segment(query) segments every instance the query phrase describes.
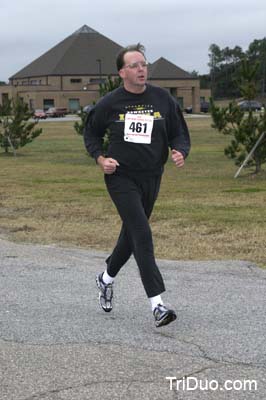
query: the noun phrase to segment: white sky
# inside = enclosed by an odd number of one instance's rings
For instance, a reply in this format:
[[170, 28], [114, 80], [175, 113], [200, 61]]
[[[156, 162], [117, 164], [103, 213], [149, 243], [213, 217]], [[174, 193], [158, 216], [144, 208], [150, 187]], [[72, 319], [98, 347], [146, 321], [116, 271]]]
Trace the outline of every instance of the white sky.
[[258, 0], [147, 0], [46, 0], [42, 1], [30, 0], [0, 0], [0, 80], [7, 81], [9, 77], [64, 39], [85, 24], [123, 46], [141, 41], [145, 45], [148, 61], [153, 62], [161, 56], [166, 58], [180, 67], [188, 71], [196, 70], [200, 73], [208, 73], [208, 49], [211, 43], [215, 43], [221, 47], [240, 45], [244, 51], [254, 39], [261, 39], [266, 36], [266, 0]]

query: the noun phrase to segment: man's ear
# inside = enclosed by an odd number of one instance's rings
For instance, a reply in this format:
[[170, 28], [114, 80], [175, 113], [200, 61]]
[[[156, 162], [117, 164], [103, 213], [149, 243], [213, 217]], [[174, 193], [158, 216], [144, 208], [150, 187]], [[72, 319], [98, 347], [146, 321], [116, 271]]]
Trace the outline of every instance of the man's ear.
[[124, 69], [120, 69], [118, 72], [119, 75], [121, 79], [124, 79], [125, 76], [124, 71], [125, 73]]

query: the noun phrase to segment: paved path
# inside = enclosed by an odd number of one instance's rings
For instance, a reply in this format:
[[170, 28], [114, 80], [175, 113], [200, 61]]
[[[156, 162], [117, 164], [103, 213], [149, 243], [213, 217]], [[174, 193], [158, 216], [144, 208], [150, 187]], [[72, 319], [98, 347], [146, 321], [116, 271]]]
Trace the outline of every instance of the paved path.
[[[0, 239], [0, 400], [109, 400], [113, 399], [156, 400], [247, 399], [266, 400], [266, 319], [265, 315], [266, 295], [266, 272], [247, 262], [191, 262], [163, 261], [159, 262], [168, 289], [166, 298], [176, 308], [178, 315], [177, 321], [158, 330], [154, 326], [149, 304], [145, 297], [134, 260], [129, 262], [115, 282], [115, 308], [111, 314], [106, 314], [98, 308], [94, 275], [103, 268], [105, 254], [88, 250], [61, 248], [53, 246], [18, 245]], [[226, 380], [236, 381], [229, 386], [235, 385], [235, 390], [225, 391], [224, 386]], [[245, 380], [251, 380], [252, 390], [244, 390]], [[200, 386], [209, 385], [209, 390], [201, 390]], [[214, 390], [218, 384], [220, 389]]]

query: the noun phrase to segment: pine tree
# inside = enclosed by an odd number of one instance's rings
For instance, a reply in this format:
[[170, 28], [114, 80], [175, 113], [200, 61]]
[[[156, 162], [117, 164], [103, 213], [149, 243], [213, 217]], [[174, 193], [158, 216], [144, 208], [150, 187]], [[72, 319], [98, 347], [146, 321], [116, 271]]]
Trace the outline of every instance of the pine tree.
[[102, 97], [108, 93], [121, 86], [122, 80], [120, 77], [117, 77], [113, 79], [109, 76], [108, 76], [104, 83], [100, 83], [99, 90], [100, 96]]
[[34, 129], [38, 121], [29, 121], [32, 117], [32, 113], [29, 109], [28, 105], [21, 99], [18, 97], [12, 100], [6, 100], [2, 106], [0, 106], [0, 114], [1, 118], [0, 131], [0, 146], [4, 149], [5, 153], [9, 153], [10, 148], [12, 150], [14, 155], [16, 155], [16, 151], [17, 149], [26, 145], [31, 142], [42, 133], [42, 129]]
[[[211, 113], [213, 121], [213, 127], [225, 135], [233, 136], [231, 143], [224, 150], [226, 156], [235, 160], [235, 165], [241, 165], [260, 137], [266, 130], [266, 111], [262, 112], [258, 115], [250, 108], [247, 114], [234, 102], [230, 102], [227, 107], [220, 107], [216, 106], [211, 98]], [[250, 101], [255, 98], [257, 90], [256, 76], [258, 65], [250, 63], [243, 59], [238, 79], [238, 86], [242, 95], [246, 100]], [[247, 166], [255, 166], [255, 173], [260, 173], [262, 164], [266, 162], [266, 137], [264, 137], [250, 159]]]
[[[117, 77], [113, 79], [109, 76], [108, 76], [104, 83], [100, 83], [99, 87], [99, 91], [100, 97], [102, 97], [108, 93], [121, 86], [122, 79], [119, 77]], [[83, 135], [84, 130], [88, 115], [88, 112], [81, 110], [80, 116], [81, 120], [80, 122], [75, 121], [74, 128], [79, 135]], [[103, 149], [104, 153], [106, 153], [109, 143], [109, 131], [106, 131], [104, 136], [103, 143]]]
[[78, 134], [83, 136], [84, 129], [86, 121], [88, 116], [88, 112], [87, 112], [82, 109], [81, 109], [79, 114], [81, 121], [76, 121], [74, 124], [74, 128]]

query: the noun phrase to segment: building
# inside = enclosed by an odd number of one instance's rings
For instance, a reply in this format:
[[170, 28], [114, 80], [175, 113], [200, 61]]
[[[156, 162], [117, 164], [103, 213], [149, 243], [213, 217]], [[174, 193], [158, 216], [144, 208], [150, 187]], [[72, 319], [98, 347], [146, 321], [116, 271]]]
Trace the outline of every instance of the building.
[[[99, 83], [109, 76], [116, 77], [117, 73], [115, 62], [116, 56], [122, 46], [114, 42], [86, 25], [79, 29], [28, 65], [9, 78], [9, 84], [0, 86], [0, 105], [6, 100], [18, 96], [26, 102], [31, 109], [47, 109], [51, 107], [61, 107], [66, 108], [71, 112], [75, 112], [84, 106], [91, 103], [99, 98]], [[192, 105], [194, 112], [200, 112], [200, 80], [162, 57], [149, 66], [149, 82], [158, 86], [166, 88], [178, 101], [182, 108]]]

